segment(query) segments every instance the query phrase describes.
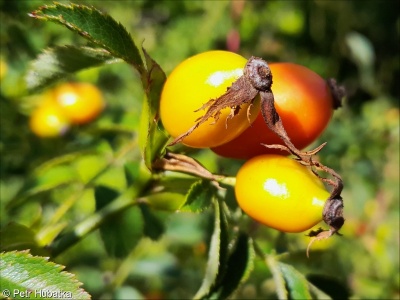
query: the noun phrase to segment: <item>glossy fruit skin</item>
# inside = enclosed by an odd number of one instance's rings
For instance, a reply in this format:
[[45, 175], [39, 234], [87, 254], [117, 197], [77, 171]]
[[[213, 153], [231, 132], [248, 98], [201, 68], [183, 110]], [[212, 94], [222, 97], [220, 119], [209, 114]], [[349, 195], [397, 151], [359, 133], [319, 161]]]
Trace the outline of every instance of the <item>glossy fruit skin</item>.
[[48, 138], [60, 136], [64, 134], [68, 131], [70, 124], [68, 119], [65, 115], [61, 107], [54, 103], [46, 102], [34, 110], [31, 115], [29, 125], [32, 132], [36, 135], [43, 138]]
[[292, 159], [284, 156], [267, 154], [255, 157], [246, 162], [240, 169], [236, 178], [235, 193], [238, 204], [247, 215], [259, 222], [272, 228], [285, 232], [301, 232], [309, 229], [322, 220], [322, 213], [324, 205], [330, 195], [325, 189], [321, 181], [309, 170]]
[[51, 92], [54, 99], [62, 108], [66, 116], [68, 117], [72, 124], [85, 124], [92, 121], [103, 111], [105, 104], [102, 94], [97, 87], [89, 83], [83, 83], [73, 82], [71, 83], [65, 83], [57, 87]]
[[[176, 137], [185, 132], [194, 125], [197, 119], [204, 115], [205, 110], [196, 111], [211, 99], [214, 99], [224, 94], [228, 87], [243, 74], [243, 69], [247, 60], [241, 56], [232, 52], [224, 51], [209, 51], [194, 56], [187, 59], [178, 65], [169, 76], [163, 88], [160, 103], [160, 117], [165, 128], [172, 137]], [[230, 112], [230, 108], [222, 110], [218, 122], [211, 118], [194, 130], [193, 133], [183, 139], [183, 144], [196, 148], [205, 148], [214, 147], [228, 142], [233, 139], [245, 130], [255, 119], [259, 110], [259, 105], [255, 104], [251, 107], [250, 124], [247, 117], [247, 109], [248, 105], [243, 105], [238, 115], [229, 120], [226, 128], [226, 119]]]
[[[326, 81], [317, 74], [309, 69], [303, 66], [291, 63], [269, 63], [273, 76], [272, 90], [274, 95], [276, 109], [282, 120], [284, 126], [293, 144], [299, 149], [305, 148], [317, 139], [327, 126], [333, 114], [333, 99]], [[284, 144], [266, 125], [260, 112], [254, 123], [239, 136], [230, 142], [212, 149], [216, 153], [221, 156], [239, 159], [249, 159], [255, 156], [263, 154], [275, 154], [286, 155], [289, 153], [279, 150], [266, 148], [260, 144]]]

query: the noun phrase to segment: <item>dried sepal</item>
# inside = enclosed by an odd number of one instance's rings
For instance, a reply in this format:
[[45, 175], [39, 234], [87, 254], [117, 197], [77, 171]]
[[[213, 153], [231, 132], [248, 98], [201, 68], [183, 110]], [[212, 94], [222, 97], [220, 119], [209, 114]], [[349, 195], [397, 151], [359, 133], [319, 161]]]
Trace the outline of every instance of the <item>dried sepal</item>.
[[308, 234], [311, 238], [306, 251], [307, 257], [309, 257], [309, 251], [312, 244], [316, 241], [320, 241], [328, 238], [334, 235], [334, 234], [341, 235], [339, 232], [345, 221], [343, 214], [343, 209], [344, 207], [342, 198], [339, 195], [335, 198], [328, 198], [324, 206], [323, 213], [323, 219], [328, 226], [329, 226], [329, 230], [324, 230], [320, 228], [315, 231], [311, 230], [309, 234]]
[[192, 158], [185, 155], [171, 152], [167, 152], [162, 158], [158, 159], [153, 163], [152, 168], [155, 170], [171, 171], [180, 172], [206, 179], [211, 181], [219, 188], [218, 180], [224, 177], [222, 176], [214, 175], [203, 166], [199, 162]]
[[[205, 114], [201, 117], [197, 119], [195, 124], [188, 130], [174, 139], [169, 145], [170, 146], [174, 145], [180, 142], [202, 124], [211, 118], [214, 118], [215, 122], [218, 121], [222, 110], [228, 108], [232, 109], [226, 120], [226, 124], [228, 124], [228, 120], [233, 118], [238, 114], [240, 109], [243, 104], [249, 104], [247, 112], [248, 119], [249, 119], [250, 109], [259, 91], [259, 90], [252, 85], [258, 83], [261, 87], [270, 91], [270, 87], [272, 83], [272, 74], [266, 62], [259, 58], [252, 57], [246, 64], [243, 75], [236, 80], [227, 90], [224, 94], [216, 99], [211, 99], [196, 111], [202, 110], [206, 110]], [[260, 73], [256, 77], [254, 74], [254, 69]]]
[[326, 81], [327, 84], [330, 90], [333, 100], [333, 108], [336, 109], [337, 109], [342, 106], [343, 99], [345, 98], [347, 94], [346, 90], [344, 86], [338, 85], [336, 79], [332, 78], [328, 78]]

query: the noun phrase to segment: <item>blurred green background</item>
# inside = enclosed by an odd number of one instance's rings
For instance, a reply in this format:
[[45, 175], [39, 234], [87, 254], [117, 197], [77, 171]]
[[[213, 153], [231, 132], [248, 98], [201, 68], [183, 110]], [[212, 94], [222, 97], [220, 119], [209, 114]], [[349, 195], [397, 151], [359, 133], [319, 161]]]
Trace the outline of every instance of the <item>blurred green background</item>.
[[[304, 65], [326, 78], [333, 77], [348, 88], [348, 96], [342, 108], [336, 111], [332, 122], [316, 144], [327, 140], [327, 145], [320, 154], [321, 161], [336, 170], [344, 177], [345, 187], [343, 194], [346, 222], [341, 232], [344, 236], [315, 244], [309, 260], [303, 258], [308, 239], [301, 234], [285, 234], [260, 226], [253, 233], [264, 249], [288, 253], [286, 260], [313, 280], [315, 274], [327, 274], [338, 282], [338, 287], [330, 286], [333, 292], [346, 285], [351, 299], [399, 299], [399, 92], [400, 74], [399, 44], [400, 22], [398, 1], [164, 1], [139, 0], [135, 1], [82, 1], [77, 3], [92, 5], [109, 14], [125, 26], [139, 46], [143, 46], [168, 74], [180, 61], [196, 53], [213, 49], [226, 49], [237, 52], [245, 57], [258, 56], [268, 61], [289, 61]], [[55, 24], [41, 22], [28, 17], [28, 13], [49, 1], [14, 1], [0, 0], [0, 26], [1, 53], [0, 162], [1, 228], [14, 221], [36, 230], [43, 228], [76, 187], [68, 183], [66, 170], [59, 168], [45, 175], [46, 161], [82, 150], [85, 154], [71, 164], [81, 177], [88, 181], [104, 167], [110, 154], [136, 139], [143, 93], [138, 76], [132, 68], [122, 63], [83, 71], [68, 79], [94, 83], [101, 89], [107, 102], [107, 110], [91, 125], [75, 127], [65, 137], [48, 140], [39, 139], [30, 132], [28, 125], [29, 115], [40, 100], [39, 95], [29, 95], [25, 88], [24, 77], [30, 63], [44, 48], [63, 44], [85, 45], [86, 41], [77, 35]], [[57, 258], [56, 262], [63, 264], [84, 283], [84, 288], [95, 297], [166, 299], [191, 297], [201, 284], [206, 260], [209, 220], [209, 214], [176, 213], [163, 215], [167, 222], [167, 232], [159, 242], [142, 241], [125, 261], [108, 257], [97, 231]], [[237, 299], [275, 298], [272, 276], [261, 261], [256, 261], [256, 266], [249, 279], [236, 294]], [[234, 176], [242, 162], [219, 158], [209, 150], [184, 150], [201, 161], [212, 172]], [[81, 221], [94, 210], [93, 191], [87, 188], [62, 218], [66, 226]], [[123, 189], [124, 185], [117, 167], [102, 174], [99, 179], [108, 186]], [[133, 146], [125, 160], [137, 162], [140, 158], [139, 150]], [[126, 278], [115, 291], [107, 290], [107, 284], [118, 282], [118, 278]], [[18, 204], [11, 210], [5, 207], [10, 201]], [[21, 190], [29, 191], [21, 196]]]

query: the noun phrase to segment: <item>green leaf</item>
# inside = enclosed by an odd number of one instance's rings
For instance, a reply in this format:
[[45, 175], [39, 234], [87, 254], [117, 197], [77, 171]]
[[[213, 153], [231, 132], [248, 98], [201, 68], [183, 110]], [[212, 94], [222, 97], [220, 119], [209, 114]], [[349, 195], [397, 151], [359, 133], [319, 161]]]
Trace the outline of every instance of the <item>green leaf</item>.
[[[143, 196], [141, 200], [152, 208], [156, 210], [171, 211], [177, 211], [185, 202], [187, 192], [191, 186], [197, 179], [192, 177], [169, 177], [162, 177], [158, 180], [153, 182], [153, 184], [149, 190], [148, 194]], [[149, 172], [147, 168], [144, 167], [145, 171]]]
[[9, 209], [13, 209], [17, 207], [27, 200], [28, 198], [36, 195], [42, 193], [52, 190], [63, 185], [70, 184], [81, 181], [76, 171], [71, 166], [67, 165], [56, 165], [51, 168], [37, 169], [32, 177], [27, 180], [24, 186], [15, 197], [13, 200], [8, 203], [7, 208]]
[[[309, 282], [310, 292], [312, 296], [312, 299], [328, 300], [332, 299], [331, 297], [316, 286], [310, 283]], [[346, 300], [349, 298], [344, 297], [336, 298], [337, 299], [341, 299]]]
[[124, 164], [124, 170], [125, 178], [127, 186], [130, 186], [134, 184], [139, 178], [140, 170], [139, 171], [140, 165], [140, 163], [138, 162], [128, 162]]
[[353, 31], [346, 34], [345, 39], [347, 46], [350, 51], [350, 56], [355, 63], [362, 69], [368, 68], [366, 69], [372, 68], [376, 58], [375, 56], [374, 47], [371, 41], [365, 36], [357, 32]]
[[[303, 275], [304, 274], [312, 272], [322, 272], [322, 270], [329, 270], [330, 274], [343, 274], [344, 271], [341, 265], [337, 264], [331, 264], [331, 261], [334, 260], [335, 254], [325, 250], [314, 250], [312, 257], [312, 261], [306, 258], [304, 249], [296, 251], [292, 251], [276, 255], [267, 255], [266, 260], [269, 268], [273, 275], [278, 296], [279, 299], [292, 299], [292, 293], [297, 292], [293, 289], [296, 283], [296, 290], [306, 294], [310, 294], [312, 299], [330, 299], [329, 294], [308, 278]], [[288, 279], [289, 281], [291, 277], [293, 285], [289, 286]], [[278, 235], [279, 240], [283, 235]], [[286, 274], [281, 270], [287, 270]], [[338, 299], [344, 299], [346, 298], [340, 297]], [[296, 265], [296, 269], [292, 267]], [[289, 275], [293, 273], [293, 277]], [[304, 287], [306, 283], [307, 288]]]
[[74, 168], [68, 165], [58, 165], [46, 170], [42, 172], [39, 172], [34, 175], [36, 175], [34, 180], [35, 184], [34, 188], [29, 193], [36, 193], [40, 191], [48, 190], [70, 182], [79, 181], [78, 175]]
[[30, 14], [31, 17], [47, 21], [50, 21], [64, 25], [69, 29], [76, 32], [93, 43], [109, 51], [114, 56], [122, 59], [136, 67], [141, 74], [143, 71], [143, 62], [138, 49], [134, 43], [130, 35], [123, 26], [108, 15], [101, 12], [93, 7], [73, 4], [67, 5], [56, 3], [53, 5], [45, 5]]
[[200, 212], [208, 208], [210, 205], [215, 193], [217, 190], [215, 186], [210, 183], [210, 181], [205, 180], [201, 180], [194, 183], [190, 188], [186, 196], [186, 201], [182, 208], [181, 206], [181, 211]]
[[141, 151], [146, 167], [150, 170], [152, 170], [152, 164], [154, 160], [163, 156], [170, 136], [168, 135], [158, 117], [150, 115], [149, 104], [147, 100], [144, 100], [142, 106], [142, 110], [140, 123], [139, 130], [139, 144]]
[[142, 199], [147, 203], [153, 208], [157, 210], [162, 210], [166, 211], [173, 212], [177, 211], [182, 205], [185, 201], [185, 195], [179, 193], [169, 192], [162, 192], [158, 193], [152, 194], [146, 196]]
[[52, 224], [42, 228], [36, 235], [36, 239], [39, 245], [44, 246], [48, 245], [66, 228], [68, 224], [68, 222], [63, 222], [56, 224]]
[[[163, 155], [170, 136], [165, 131], [158, 117], [158, 109], [162, 87], [166, 79], [166, 75], [158, 64], [142, 48], [146, 63], [146, 69], [138, 49], [135, 45], [130, 35], [121, 24], [117, 23], [114, 19], [107, 15], [102, 13], [94, 8], [76, 4], [66, 5], [57, 3], [53, 5], [44, 5], [29, 15], [35, 18], [59, 23], [65, 26], [69, 29], [78, 33], [93, 43], [107, 50], [112, 56], [120, 58], [133, 65], [141, 75], [142, 82], [146, 97], [142, 110], [142, 119], [140, 129], [140, 146], [146, 166], [151, 170], [153, 161]], [[75, 71], [72, 64], [71, 69], [65, 70], [66, 66], [60, 67], [59, 60], [54, 61], [54, 55], [47, 54], [41, 61], [49, 65], [49, 69], [45, 69], [43, 75], [35, 76], [42, 71], [43, 63], [37, 63], [38, 67], [28, 74], [28, 80], [30, 87], [34, 88], [43, 86], [53, 80], [54, 81], [67, 73], [71, 73]], [[66, 62], [69, 63], [70, 55], [67, 55]], [[50, 60], [50, 64], [46, 63]]]
[[40, 252], [40, 248], [35, 239], [35, 232], [29, 228], [21, 224], [15, 223], [16, 222], [11, 222], [0, 231], [0, 251], [21, 250], [31, 249], [36, 253]]
[[277, 262], [278, 266], [285, 281], [287, 289], [289, 293], [290, 299], [312, 299], [309, 289], [308, 282], [304, 275], [298, 271], [292, 266], [281, 262]]
[[47, 299], [61, 298], [66, 299], [91, 299], [90, 295], [79, 286], [83, 285], [77, 280], [73, 274], [62, 271], [65, 267], [48, 261], [46, 257], [33, 256], [26, 251], [19, 252], [14, 251], [0, 254], [0, 271], [1, 275], [0, 280], [1, 292], [3, 296], [12, 298]]
[[71, 165], [75, 168], [76, 172], [79, 176], [80, 180], [86, 184], [94, 181], [105, 172], [108, 168], [108, 163], [107, 159], [103, 156], [96, 154], [91, 154], [87, 155], [83, 155], [77, 158]]
[[146, 300], [146, 297], [137, 289], [131, 286], [124, 286], [116, 288], [116, 289], [112, 296], [113, 299], [129, 299], [142, 300]]
[[139, 143], [146, 166], [151, 170], [153, 161], [163, 155], [169, 139], [170, 137], [166, 132], [158, 116], [159, 104], [162, 88], [166, 79], [166, 75], [161, 68], [147, 53], [144, 49], [142, 49], [146, 59], [147, 70], [147, 74], [143, 74], [142, 79], [143, 88], [146, 93], [146, 97], [143, 102], [139, 133]]
[[272, 274], [274, 282], [275, 282], [276, 290], [277, 295], [279, 300], [285, 300], [289, 299], [288, 290], [287, 292], [285, 280], [282, 273], [277, 260], [276, 259], [273, 255], [268, 255], [266, 258], [266, 262]]
[[[231, 295], [239, 286], [242, 283], [247, 280], [254, 266], [254, 261], [255, 255], [252, 243], [252, 241], [247, 234], [241, 232], [235, 242], [233, 250], [229, 256], [223, 278], [214, 289], [213, 295], [214, 295], [219, 299], [225, 299]], [[211, 298], [215, 298], [212, 295]]]
[[124, 171], [126, 184], [128, 187], [133, 185], [138, 186], [146, 186], [151, 179], [152, 174], [151, 173], [144, 165], [142, 161], [130, 161], [124, 164]]
[[[111, 216], [101, 224], [100, 229], [101, 236], [108, 254], [115, 257], [121, 258], [126, 257], [137, 244], [143, 235], [143, 218], [140, 209], [136, 206], [130, 207], [121, 212]], [[95, 189], [96, 211], [100, 211], [104, 207], [119, 197], [121, 195], [116, 191], [104, 186], [97, 186]]]
[[166, 76], [164, 72], [157, 62], [151, 58], [144, 48], [142, 48], [145, 58], [146, 62], [147, 72], [146, 77], [142, 76], [142, 83], [147, 96], [147, 98], [149, 105], [149, 111], [151, 119], [150, 121], [154, 119], [158, 120], [158, 115], [160, 98], [163, 86], [166, 80]]
[[112, 189], [108, 187], [102, 186], [97, 186], [95, 187], [95, 191], [96, 209], [97, 211], [104, 207], [112, 201], [116, 199], [120, 194], [119, 192]]
[[67, 77], [69, 75], [84, 69], [102, 65], [106, 63], [117, 62], [109, 52], [105, 50], [86, 47], [63, 46], [48, 49], [41, 53], [31, 64], [26, 76], [27, 87], [30, 92], [34, 92], [56, 82], [60, 79]]
[[201, 286], [194, 297], [196, 299], [203, 299], [208, 297], [212, 293], [214, 288], [218, 283], [219, 279], [225, 274], [226, 263], [228, 259], [228, 228], [226, 219], [222, 208], [222, 204], [218, 201], [214, 199], [214, 228], [210, 243], [206, 270], [204, 278]]
[[[98, 186], [97, 190], [96, 204], [100, 207], [102, 207], [79, 223], [75, 225], [72, 229], [58, 236], [48, 247], [54, 257], [56, 256], [84, 238], [89, 234], [98, 228], [107, 221], [110, 222], [116, 218], [119, 213], [123, 213], [133, 206], [137, 204], [136, 200], [138, 196], [139, 190], [134, 187], [127, 188], [121, 194], [110, 188]], [[141, 222], [138, 226], [134, 226], [133, 229], [141, 232]], [[128, 224], [129, 226], [133, 224]]]
[[160, 220], [148, 206], [147, 204], [141, 204], [139, 206], [141, 210], [144, 220], [144, 235], [148, 237], [153, 240], [157, 240], [162, 236], [165, 231], [165, 227], [164, 223]]

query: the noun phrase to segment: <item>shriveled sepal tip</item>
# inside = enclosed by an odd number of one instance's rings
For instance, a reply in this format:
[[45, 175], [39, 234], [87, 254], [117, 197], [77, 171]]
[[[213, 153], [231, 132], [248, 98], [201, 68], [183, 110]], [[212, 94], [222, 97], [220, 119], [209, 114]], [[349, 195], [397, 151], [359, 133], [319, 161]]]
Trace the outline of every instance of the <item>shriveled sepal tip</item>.
[[249, 104], [247, 111], [247, 116], [249, 120], [250, 109], [258, 93], [263, 92], [271, 93], [272, 75], [271, 71], [267, 63], [260, 58], [255, 57], [251, 57], [246, 64], [242, 76], [237, 79], [227, 90], [223, 95], [215, 99], [211, 99], [196, 111], [202, 110], [206, 110], [205, 114], [197, 120], [195, 124], [188, 130], [174, 139], [168, 146], [171, 146], [181, 142], [184, 138], [188, 136], [196, 129], [210, 118], [214, 118], [215, 122], [218, 122], [222, 109], [230, 108], [230, 113], [226, 120], [226, 127], [229, 120], [235, 117], [239, 113], [240, 109], [243, 104]]
[[338, 196], [335, 198], [329, 198], [326, 202], [324, 206], [323, 213], [323, 219], [328, 226], [329, 224], [329, 230], [324, 230], [320, 228], [315, 231], [312, 231], [308, 234], [311, 238], [306, 251], [307, 257], [309, 257], [309, 251], [312, 244], [316, 241], [320, 241], [328, 238], [335, 234], [340, 235], [339, 231], [343, 225], [345, 221], [343, 214], [343, 209], [344, 207], [342, 197]]
[[337, 83], [336, 79], [332, 78], [328, 78], [326, 81], [332, 95], [333, 101], [333, 109], [337, 109], [341, 107], [342, 107], [343, 100], [344, 100], [347, 94], [345, 87]]

